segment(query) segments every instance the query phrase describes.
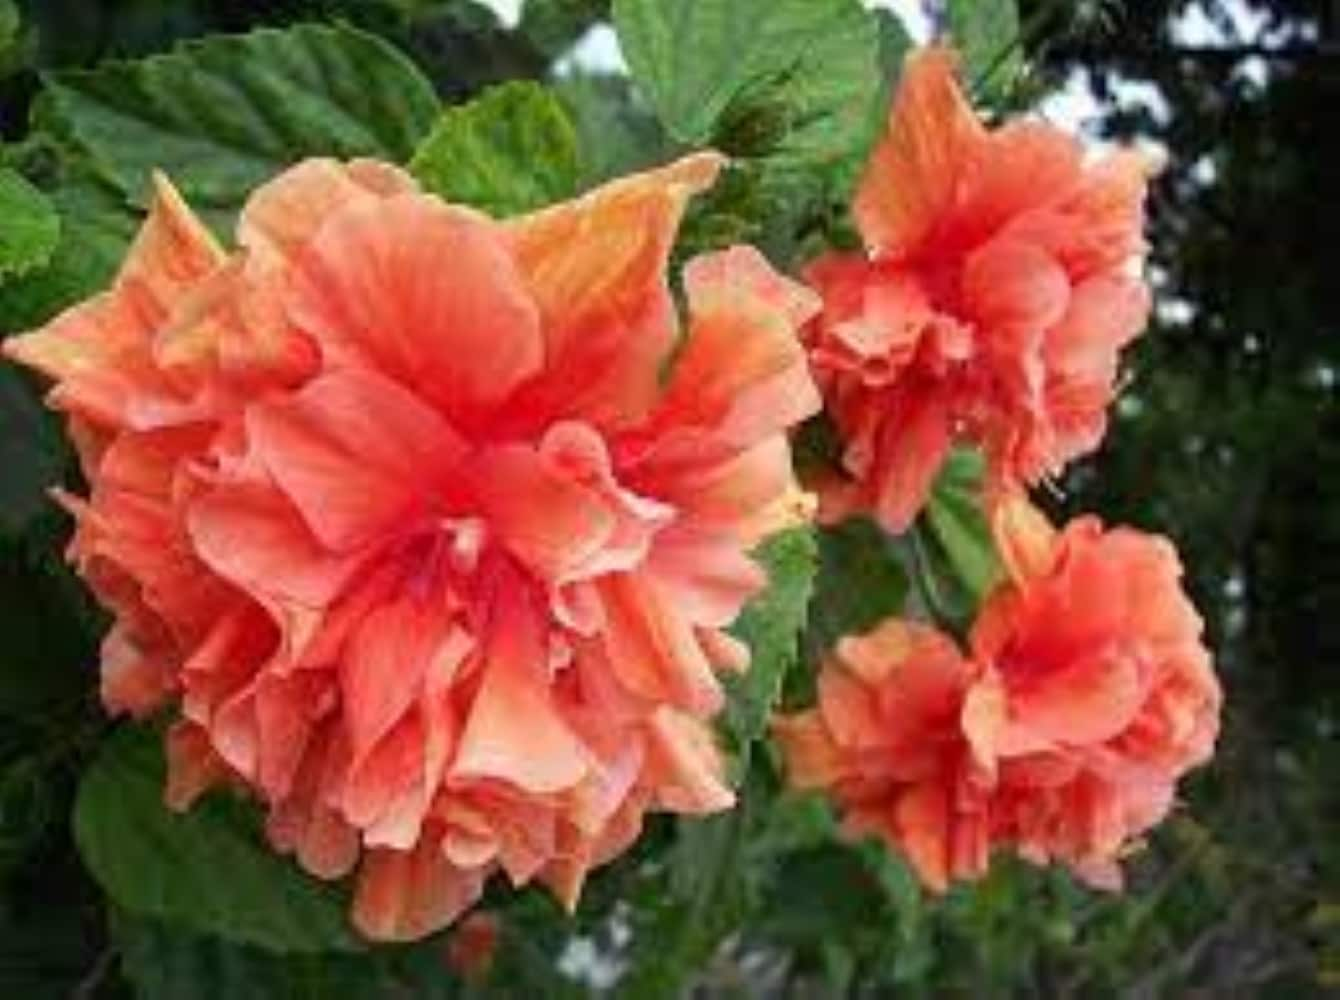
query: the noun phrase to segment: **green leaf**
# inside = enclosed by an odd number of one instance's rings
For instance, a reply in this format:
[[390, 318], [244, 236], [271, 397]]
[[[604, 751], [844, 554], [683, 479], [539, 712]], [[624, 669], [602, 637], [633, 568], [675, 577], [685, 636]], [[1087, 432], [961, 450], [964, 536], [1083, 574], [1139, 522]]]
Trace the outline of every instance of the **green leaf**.
[[741, 789], [741, 800], [731, 811], [700, 819], [682, 819], [675, 823], [676, 838], [664, 859], [669, 876], [660, 892], [637, 907], [631, 915], [635, 925], [630, 967], [620, 983], [617, 995], [632, 1000], [686, 996], [685, 987], [702, 972], [724, 939], [745, 923], [758, 895], [755, 874], [745, 862], [746, 849], [757, 818], [757, 784], [751, 781]]
[[985, 97], [999, 97], [1006, 93], [1019, 76], [1023, 65], [1023, 54], [1020, 39], [1020, 23], [1016, 0], [948, 0], [948, 15], [950, 33], [964, 60], [966, 74], [975, 94]]
[[878, 30], [874, 18], [855, 0], [614, 0], [613, 13], [622, 48], [635, 79], [669, 131], [681, 141], [694, 144], [711, 142], [732, 153], [732, 138], [747, 137], [750, 156], [759, 153], [764, 145], [773, 164], [815, 168], [837, 165], [863, 156], [881, 91]]
[[844, 635], [864, 633], [887, 617], [902, 613], [909, 590], [908, 576], [894, 541], [868, 518], [852, 518], [830, 528], [823, 529], [819, 536], [820, 566], [809, 625], [813, 637], [823, 653]]
[[606, 74], [573, 74], [555, 82], [556, 91], [568, 109], [576, 128], [582, 170], [581, 187], [589, 187], [619, 175], [633, 172], [670, 159], [673, 154], [672, 144], [656, 119], [635, 98], [630, 81], [625, 76]]
[[0, 535], [18, 536], [29, 521], [44, 511], [50, 502], [46, 494], [49, 488], [60, 484], [65, 467], [66, 453], [55, 419], [43, 407], [36, 393], [13, 366], [0, 364], [0, 467], [5, 471], [0, 480]]
[[914, 44], [913, 40], [902, 21], [889, 10], [879, 10], [875, 12], [878, 24], [880, 47], [880, 60], [881, 70], [885, 83], [885, 96], [881, 103], [881, 112], [890, 102], [894, 88], [901, 73], [905, 57]]
[[57, 244], [60, 233], [60, 220], [46, 197], [19, 174], [7, 168], [0, 168], [0, 280], [12, 275], [25, 273], [46, 264]]
[[961, 449], [952, 454], [943, 467], [935, 484], [926, 514], [933, 536], [942, 548], [950, 567], [974, 603], [978, 604], [1000, 578], [1001, 569], [982, 504], [984, 465], [981, 455], [974, 451]]
[[362, 947], [347, 926], [342, 893], [305, 875], [265, 846], [242, 804], [221, 795], [212, 796], [183, 816], [169, 812], [162, 802], [164, 770], [159, 737], [150, 729], [123, 726], [110, 737], [81, 781], [73, 822], [77, 844], [87, 866], [114, 902], [131, 913], [277, 952], [353, 951]]
[[579, 172], [575, 130], [558, 98], [542, 85], [518, 81], [491, 88], [474, 101], [446, 110], [413, 158], [409, 168], [426, 189], [450, 201], [468, 204], [499, 217], [524, 213], [575, 195]]
[[408, 947], [386, 948], [359, 954], [282, 955], [187, 931], [176, 926], [115, 911], [112, 928], [124, 975], [135, 987], [136, 996], [144, 1000], [334, 1000], [392, 1000], [409, 996], [428, 1000], [459, 995], [458, 983], [445, 966], [440, 940]]
[[108, 286], [137, 228], [139, 217], [115, 186], [97, 174], [89, 158], [75, 155], [62, 162], [49, 198], [62, 217], [60, 239], [46, 267], [0, 284], [0, 331], [11, 332], [37, 327], [71, 304]]
[[786, 675], [800, 659], [800, 634], [805, 622], [816, 566], [815, 534], [808, 528], [793, 528], [770, 538], [756, 554], [768, 573], [769, 587], [747, 607], [731, 631], [750, 646], [751, 661], [745, 674], [725, 678], [728, 697], [724, 721], [730, 744], [741, 767], [747, 765], [750, 745], [764, 734], [769, 716], [780, 697]]
[[405, 162], [431, 127], [439, 106], [431, 86], [406, 57], [379, 39], [346, 26], [305, 25], [283, 30], [259, 30], [243, 36], [218, 36], [183, 44], [172, 52], [135, 62], [107, 63], [92, 70], [54, 73], [45, 80], [53, 111], [69, 138], [88, 151], [127, 197], [143, 207], [151, 170], [164, 169], [194, 205], [224, 213], [235, 212], [252, 189], [294, 161], [317, 154], [341, 157], [371, 156]]

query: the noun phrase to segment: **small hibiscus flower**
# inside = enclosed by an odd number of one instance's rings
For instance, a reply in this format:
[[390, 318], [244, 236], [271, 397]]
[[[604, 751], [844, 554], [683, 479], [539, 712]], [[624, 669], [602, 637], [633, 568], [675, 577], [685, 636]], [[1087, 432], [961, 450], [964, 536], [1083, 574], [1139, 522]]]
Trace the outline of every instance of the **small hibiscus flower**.
[[852, 835], [875, 833], [904, 854], [927, 885], [942, 892], [951, 879], [973, 879], [985, 873], [992, 848], [1007, 848], [1038, 864], [1062, 862], [1088, 883], [1104, 888], [1121, 887], [1119, 860], [1138, 837], [1159, 822], [1172, 807], [1179, 778], [1210, 758], [1218, 729], [1222, 694], [1201, 637], [1201, 621], [1182, 590], [1177, 553], [1167, 541], [1126, 528], [1105, 529], [1094, 517], [1079, 518], [1057, 532], [1022, 499], [1011, 497], [995, 510], [996, 532], [1010, 575], [987, 599], [972, 631], [968, 654], [929, 626], [890, 619], [866, 636], [845, 638], [820, 673], [817, 708], [776, 721], [793, 786], [824, 790], [835, 798]]
[[812, 362], [843, 443], [841, 475], [823, 486], [825, 516], [838, 517], [853, 509], [869, 510], [893, 533], [905, 530], [926, 501], [931, 482], [953, 443], [973, 442], [983, 446], [997, 487], [1034, 483], [1096, 447], [1103, 435], [1121, 348], [1141, 332], [1149, 309], [1149, 293], [1138, 276], [1148, 164], [1142, 156], [1126, 150], [1090, 162], [1077, 141], [1048, 125], [1021, 120], [990, 131], [980, 122], [958, 88], [953, 52], [939, 47], [916, 51], [908, 59], [886, 133], [874, 151], [855, 198], [854, 215], [865, 245], [864, 253], [833, 253], [812, 263], [806, 277], [824, 298], [824, 312], [807, 333]]

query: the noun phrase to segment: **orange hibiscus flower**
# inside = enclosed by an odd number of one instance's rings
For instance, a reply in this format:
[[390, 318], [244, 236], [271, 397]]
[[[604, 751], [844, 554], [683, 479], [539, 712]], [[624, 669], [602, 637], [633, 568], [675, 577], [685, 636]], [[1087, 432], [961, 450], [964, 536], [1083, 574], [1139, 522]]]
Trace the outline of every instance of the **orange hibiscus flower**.
[[1180, 587], [1180, 562], [1168, 541], [1121, 527], [1106, 532], [1094, 517], [1080, 518], [1056, 533], [1025, 501], [1010, 498], [997, 512], [997, 534], [1011, 577], [988, 598], [973, 629], [968, 657], [929, 627], [890, 620], [866, 637], [844, 639], [820, 676], [818, 708], [776, 722], [794, 786], [825, 789], [836, 798], [852, 833], [876, 833], [904, 853], [927, 885], [942, 891], [951, 878], [970, 879], [984, 873], [992, 847], [1009, 847], [1034, 863], [1062, 862], [1095, 887], [1120, 887], [1118, 860], [1135, 839], [1167, 815], [1180, 776], [1210, 758], [1218, 727], [1221, 693], [1201, 638], [1201, 622]]
[[892, 532], [904, 531], [924, 504], [936, 472], [956, 440], [982, 445], [997, 485], [1033, 483], [1097, 446], [1104, 432], [1120, 349], [1140, 332], [1147, 318], [1150, 297], [1138, 274], [1148, 162], [1129, 150], [1087, 163], [1081, 145], [1052, 126], [1018, 121], [993, 131], [982, 126], [958, 88], [952, 51], [931, 47], [909, 56], [886, 134], [876, 148], [855, 197], [854, 212], [867, 252], [824, 256], [810, 267], [806, 277], [824, 298], [824, 312], [807, 333], [812, 362], [844, 444], [843, 477], [824, 486], [825, 515], [835, 518], [854, 508], [869, 510]]
[[647, 808], [706, 813], [732, 804], [708, 723], [723, 704], [717, 671], [743, 669], [749, 652], [723, 631], [766, 580], [747, 552], [796, 506], [786, 431], [819, 408], [796, 330], [820, 309], [812, 294], [776, 275], [757, 252], [741, 247], [692, 260], [683, 272], [689, 318], [681, 337], [665, 270], [685, 201], [714, 180], [722, 160], [704, 153], [529, 216], [501, 222], [416, 192], [410, 179], [387, 165], [307, 162], [258, 191], [241, 216], [238, 254], [222, 255], [166, 185], [113, 290], [5, 348], [58, 380], [52, 397], [81, 434], [92, 497], [71, 502], [79, 521], [74, 554], [119, 620], [104, 652], [108, 707], [143, 712], [177, 697], [181, 718], [169, 737], [169, 801], [180, 807], [224, 776], [250, 786], [268, 807], [270, 840], [322, 878], [359, 870], [353, 919], [372, 938], [420, 937], [453, 920], [499, 869], [519, 884], [539, 877], [572, 906], [587, 871], [631, 844]]

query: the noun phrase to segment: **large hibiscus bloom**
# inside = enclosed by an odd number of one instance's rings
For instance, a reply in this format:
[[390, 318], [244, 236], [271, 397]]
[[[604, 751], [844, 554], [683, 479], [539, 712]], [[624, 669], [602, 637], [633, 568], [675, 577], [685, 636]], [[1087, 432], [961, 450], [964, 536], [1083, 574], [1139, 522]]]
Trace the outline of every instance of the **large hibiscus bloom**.
[[454, 919], [499, 868], [518, 884], [539, 877], [572, 905], [587, 872], [635, 838], [647, 808], [706, 813], [732, 804], [708, 723], [723, 703], [717, 671], [745, 668], [749, 653], [723, 631], [766, 581], [747, 551], [798, 506], [785, 432], [819, 407], [795, 331], [820, 308], [810, 294], [776, 275], [757, 253], [742, 247], [690, 261], [683, 273], [689, 321], [680, 332], [665, 270], [685, 201], [714, 180], [721, 159], [706, 153], [507, 223], [420, 194], [402, 173], [380, 164], [303, 163], [256, 193], [241, 216], [238, 254], [221, 254], [166, 185], [113, 290], [6, 348], [58, 380], [52, 397], [81, 432], [92, 497], [72, 503], [80, 520], [74, 553], [119, 620], [105, 650], [104, 685], [110, 708], [144, 712], [176, 697], [180, 718], [169, 738], [169, 800], [181, 807], [218, 777], [246, 783], [268, 805], [270, 839], [323, 878], [359, 869], [354, 921], [373, 938], [419, 937]]
[[874, 151], [856, 195], [854, 212], [866, 252], [829, 254], [812, 264], [806, 277], [824, 298], [824, 313], [808, 332], [811, 358], [844, 445], [842, 476], [825, 486], [825, 510], [833, 517], [855, 507], [872, 511], [890, 531], [904, 531], [924, 504], [931, 482], [953, 442], [970, 441], [984, 446], [997, 485], [1035, 482], [1097, 446], [1103, 434], [1121, 348], [1141, 331], [1150, 297], [1138, 274], [1148, 162], [1129, 150], [1089, 162], [1077, 141], [1049, 125], [1018, 121], [990, 131], [975, 116], [955, 81], [955, 56], [944, 48], [928, 48], [909, 56], [885, 136]]
[[1094, 517], [1079, 518], [1057, 533], [1024, 501], [1010, 497], [997, 509], [997, 534], [1010, 576], [987, 600], [973, 629], [968, 656], [928, 626], [890, 620], [865, 637], [844, 639], [820, 675], [818, 707], [776, 722], [795, 786], [827, 790], [837, 800], [852, 833], [875, 833], [903, 852], [929, 886], [943, 891], [951, 878], [971, 879], [985, 872], [992, 847], [1006, 847], [1039, 864], [1062, 862], [1088, 883], [1108, 889], [1121, 886], [1119, 859], [1138, 837], [1167, 815], [1181, 776], [1210, 757], [1217, 732], [1222, 695], [1201, 638], [1201, 621], [1181, 589], [1178, 557], [1168, 541], [1125, 528], [1105, 530]]

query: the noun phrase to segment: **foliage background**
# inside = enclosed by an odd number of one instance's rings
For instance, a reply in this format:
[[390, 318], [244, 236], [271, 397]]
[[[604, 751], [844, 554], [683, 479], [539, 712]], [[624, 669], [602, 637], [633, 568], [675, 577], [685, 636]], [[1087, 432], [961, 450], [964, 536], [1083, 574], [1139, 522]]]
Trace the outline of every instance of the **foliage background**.
[[[291, 997], [582, 994], [598, 987], [641, 997], [694, 989], [706, 995], [1188, 995], [1312, 996], [1340, 990], [1340, 453], [1340, 314], [1334, 252], [1340, 241], [1333, 130], [1340, 93], [1340, 15], [1321, 0], [1080, 0], [1019, 3], [1027, 70], [986, 78], [994, 104], [1025, 103], [1080, 73], [1102, 103], [1104, 133], [1156, 137], [1171, 154], [1152, 201], [1156, 323], [1130, 358], [1130, 381], [1103, 452], [1070, 472], [1054, 504], [1169, 533], [1181, 545], [1230, 695], [1217, 762], [1190, 782], [1186, 804], [1133, 860], [1126, 898], [1089, 895], [1058, 874], [1005, 865], [984, 884], [933, 902], [922, 899], [904, 868], [871, 847], [834, 844], [828, 816], [815, 803], [776, 796], [776, 773], [764, 754], [747, 766], [745, 803], [735, 815], [687, 827], [657, 823], [633, 855], [596, 878], [574, 924], [537, 893], [486, 901], [502, 920], [502, 948], [488, 981], [462, 985], [445, 967], [443, 941], [377, 953], [280, 954], [108, 906], [74, 849], [69, 816], [78, 779], [108, 729], [94, 701], [92, 667], [102, 620], [59, 559], [67, 524], [41, 500], [40, 486], [73, 474], [56, 425], [40, 410], [34, 386], [8, 367], [0, 373], [0, 993], [13, 996]], [[135, 200], [70, 150], [69, 137], [43, 126], [42, 74], [166, 51], [180, 40], [268, 25], [344, 20], [383, 37], [411, 56], [444, 101], [458, 102], [503, 79], [550, 79], [575, 120], [581, 183], [663, 157], [676, 146], [622, 77], [554, 73], [555, 61], [610, 10], [602, 0], [530, 0], [516, 32], [468, 0], [0, 0], [0, 160], [48, 193], [66, 228], [47, 269], [0, 281], [0, 332], [19, 331], [105, 279], [134, 222]], [[810, 191], [777, 151], [823, 147], [768, 91], [732, 103], [703, 132], [749, 162], [690, 222], [686, 243], [705, 246], [744, 235], [788, 262], [818, 235], [840, 240], [841, 163]], [[899, 571], [860, 562], [871, 539], [858, 525], [825, 541], [819, 579], [860, 565], [901, 601], [909, 581]], [[1219, 44], [1197, 45], [1176, 28], [1194, 13], [1219, 26]], [[1261, 30], [1242, 37], [1243, 11]], [[881, 609], [841, 608], [846, 619]]]

